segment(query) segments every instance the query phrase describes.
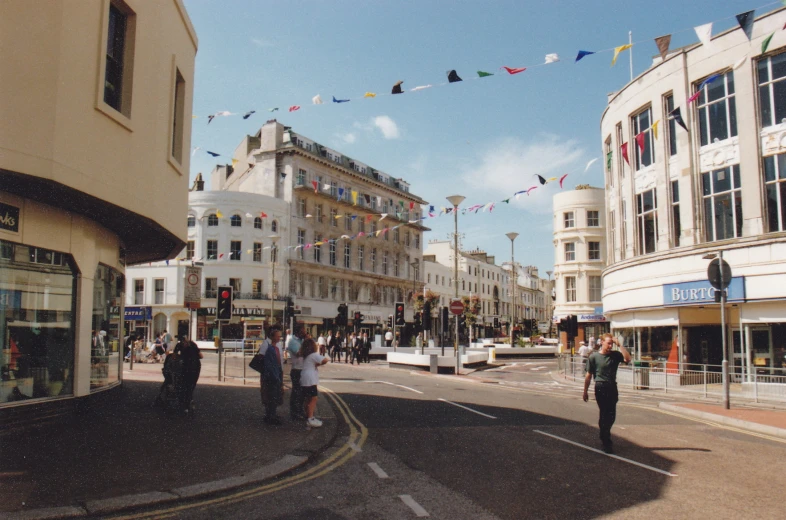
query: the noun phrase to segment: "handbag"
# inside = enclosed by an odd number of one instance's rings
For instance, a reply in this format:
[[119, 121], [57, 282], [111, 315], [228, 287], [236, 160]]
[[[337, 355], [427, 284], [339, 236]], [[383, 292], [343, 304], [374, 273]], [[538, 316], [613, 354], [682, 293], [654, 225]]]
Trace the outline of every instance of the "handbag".
[[253, 356], [253, 357], [249, 364], [249, 368], [250, 368], [262, 374], [264, 367], [264, 356], [258, 353]]

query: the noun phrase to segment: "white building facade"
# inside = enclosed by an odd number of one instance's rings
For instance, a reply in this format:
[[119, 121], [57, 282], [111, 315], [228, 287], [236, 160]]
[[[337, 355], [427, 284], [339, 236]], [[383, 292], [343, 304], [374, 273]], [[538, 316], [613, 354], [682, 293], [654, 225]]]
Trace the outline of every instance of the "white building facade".
[[603, 189], [587, 187], [579, 187], [573, 190], [560, 192], [553, 197], [554, 243], [555, 251], [554, 269], [555, 287], [554, 316], [556, 323], [570, 315], [576, 316], [578, 324], [576, 344], [591, 337], [599, 338], [602, 333], [608, 332], [608, 325], [602, 309], [602, 272], [606, 265], [606, 230], [605, 193]]
[[[756, 369], [782, 368], [786, 338], [786, 134], [786, 98], [780, 93], [786, 84], [786, 36], [781, 30], [786, 20], [783, 7], [755, 19], [750, 42], [739, 27], [714, 36], [711, 46], [695, 45], [672, 52], [611, 97], [601, 120], [602, 141], [607, 158], [606, 178], [609, 266], [604, 273], [603, 308], [615, 331], [621, 332], [640, 360], [666, 360], [672, 370], [696, 364], [720, 365], [723, 355], [721, 348], [720, 310], [707, 279], [708, 256], [722, 252], [732, 271], [726, 320], [735, 372], [749, 374]], [[668, 113], [679, 108], [687, 131]], [[761, 41], [774, 33], [764, 54]], [[620, 152], [627, 146], [628, 161]], [[685, 100], [697, 96], [690, 104]]]

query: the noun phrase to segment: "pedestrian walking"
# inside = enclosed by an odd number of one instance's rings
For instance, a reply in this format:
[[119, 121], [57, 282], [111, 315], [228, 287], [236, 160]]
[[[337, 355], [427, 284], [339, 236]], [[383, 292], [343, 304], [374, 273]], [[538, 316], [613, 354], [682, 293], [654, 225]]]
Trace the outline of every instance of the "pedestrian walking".
[[181, 364], [182, 377], [179, 392], [179, 402], [181, 410], [185, 413], [190, 413], [192, 409], [193, 393], [201, 372], [201, 360], [203, 356], [196, 343], [183, 335], [180, 343], [175, 348], [174, 353]]
[[356, 362], [360, 365], [360, 357], [361, 337], [353, 332], [352, 337], [350, 344], [350, 349], [351, 359], [350, 364], [354, 364]]
[[337, 359], [339, 363], [341, 359], [341, 334], [338, 330], [335, 335], [330, 338], [329, 347], [331, 358], [331, 362], [336, 362]]
[[277, 328], [271, 328], [267, 339], [263, 341], [258, 353], [264, 357], [264, 366], [260, 376], [260, 383], [262, 403], [265, 409], [264, 422], [270, 425], [278, 425], [282, 424], [280, 419], [277, 415], [277, 407], [283, 403], [283, 372], [282, 353], [278, 345], [281, 339], [281, 330]]
[[318, 392], [317, 387], [319, 383], [318, 367], [327, 363], [328, 359], [316, 352], [316, 344], [313, 340], [309, 339], [304, 341], [298, 354], [303, 361], [303, 368], [301, 374], [301, 383], [303, 387], [303, 393], [305, 397], [305, 411], [307, 419], [307, 423], [309, 427], [321, 427], [323, 422], [314, 416], [317, 400]]
[[325, 337], [322, 333], [318, 337], [317, 342], [318, 348], [320, 355], [325, 356], [327, 349], [327, 342]]
[[[611, 438], [610, 431], [616, 419], [616, 405], [618, 401], [618, 391], [616, 381], [617, 370], [620, 363], [629, 363], [631, 358], [627, 349], [622, 345], [610, 334], [603, 334], [601, 350], [590, 354], [587, 365], [587, 373], [585, 377], [583, 396], [583, 401], [588, 402], [588, 390], [591, 380], [595, 378], [595, 397], [599, 410], [599, 433], [604, 453], [613, 453], [613, 444]], [[619, 347], [619, 351], [611, 350], [615, 344]]]
[[393, 334], [391, 330], [388, 330], [385, 334], [385, 343], [386, 347], [390, 347], [392, 346], [393, 338]]
[[165, 352], [170, 351], [174, 348], [175, 344], [175, 340], [171, 334], [165, 329], [162, 334], [162, 345]]
[[422, 349], [423, 347], [423, 334], [424, 333], [420, 332], [417, 334], [416, 341], [416, 348], [418, 349]]
[[361, 339], [360, 352], [360, 362], [370, 363], [370, 351], [372, 347], [371, 341], [368, 336], [368, 333], [364, 332]]
[[290, 410], [290, 418], [293, 420], [300, 420], [305, 418], [304, 413], [304, 399], [301, 384], [301, 372], [303, 365], [303, 358], [296, 355], [301, 348], [306, 335], [302, 325], [296, 325], [293, 334], [287, 344], [286, 349], [290, 357], [291, 361], [290, 380], [291, 378]]

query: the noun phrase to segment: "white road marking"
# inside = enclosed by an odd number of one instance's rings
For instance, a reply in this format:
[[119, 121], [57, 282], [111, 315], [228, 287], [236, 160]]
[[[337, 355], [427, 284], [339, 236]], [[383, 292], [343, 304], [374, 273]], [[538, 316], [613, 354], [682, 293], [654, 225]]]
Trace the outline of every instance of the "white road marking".
[[672, 477], [675, 477], [679, 475], [644, 464], [612, 454], [607, 454], [602, 451], [564, 438], [538, 430], [532, 430], [535, 432], [570, 444], [606, 456], [634, 465], [662, 474]]
[[385, 471], [381, 469], [381, 468], [378, 464], [373, 462], [369, 462], [368, 465], [376, 474], [378, 477], [384, 479], [389, 477]]
[[423, 394], [423, 392], [417, 390], [406, 386], [385, 381], [360, 380], [340, 379], [322, 379], [321, 382], [347, 383], [373, 383], [384, 384], [394, 386], [405, 389], [418, 394]]
[[417, 517], [430, 517], [429, 513], [421, 506], [409, 495], [399, 495], [399, 498], [408, 506], [413, 510]]
[[493, 419], [498, 419], [495, 417], [478, 411], [467, 407], [460, 404], [449, 401], [442, 398], [439, 398], [438, 400], [461, 408], [477, 414], [485, 417]]
[[353, 451], [358, 452], [362, 452], [362, 449], [352, 442], [348, 442], [348, 444]]
[[540, 366], [538, 367], [529, 369], [532, 371], [537, 371], [542, 370], [548, 368], [544, 366]]

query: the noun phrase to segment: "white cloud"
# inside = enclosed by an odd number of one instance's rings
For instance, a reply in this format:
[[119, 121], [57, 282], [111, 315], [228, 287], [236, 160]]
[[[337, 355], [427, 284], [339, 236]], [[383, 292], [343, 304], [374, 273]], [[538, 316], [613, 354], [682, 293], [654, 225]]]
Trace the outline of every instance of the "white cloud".
[[259, 47], [273, 47], [274, 45], [272, 42], [258, 38], [252, 38], [251, 41], [253, 43]]
[[537, 186], [529, 195], [522, 194], [518, 201], [511, 199], [509, 203], [532, 213], [552, 213], [552, 196], [560, 190], [558, 182], [551, 182], [542, 187], [535, 174], [548, 178], [568, 173], [576, 175], [582, 172], [584, 164], [579, 169], [578, 164], [585, 156], [584, 150], [578, 146], [577, 141], [549, 134], [543, 134], [528, 142], [515, 138], [508, 138], [499, 141], [481, 153], [477, 160], [469, 165], [460, 175], [467, 188], [465, 192], [473, 194], [472, 200], [479, 199], [499, 200], [512, 196], [515, 192]]
[[389, 117], [385, 115], [381, 116], [378, 116], [373, 119], [374, 126], [380, 130], [385, 139], [399, 139], [400, 133], [397, 124]]
[[347, 133], [339, 136], [344, 142], [348, 144], [352, 144], [356, 142], [357, 138], [357, 137], [354, 133], [350, 132]]

